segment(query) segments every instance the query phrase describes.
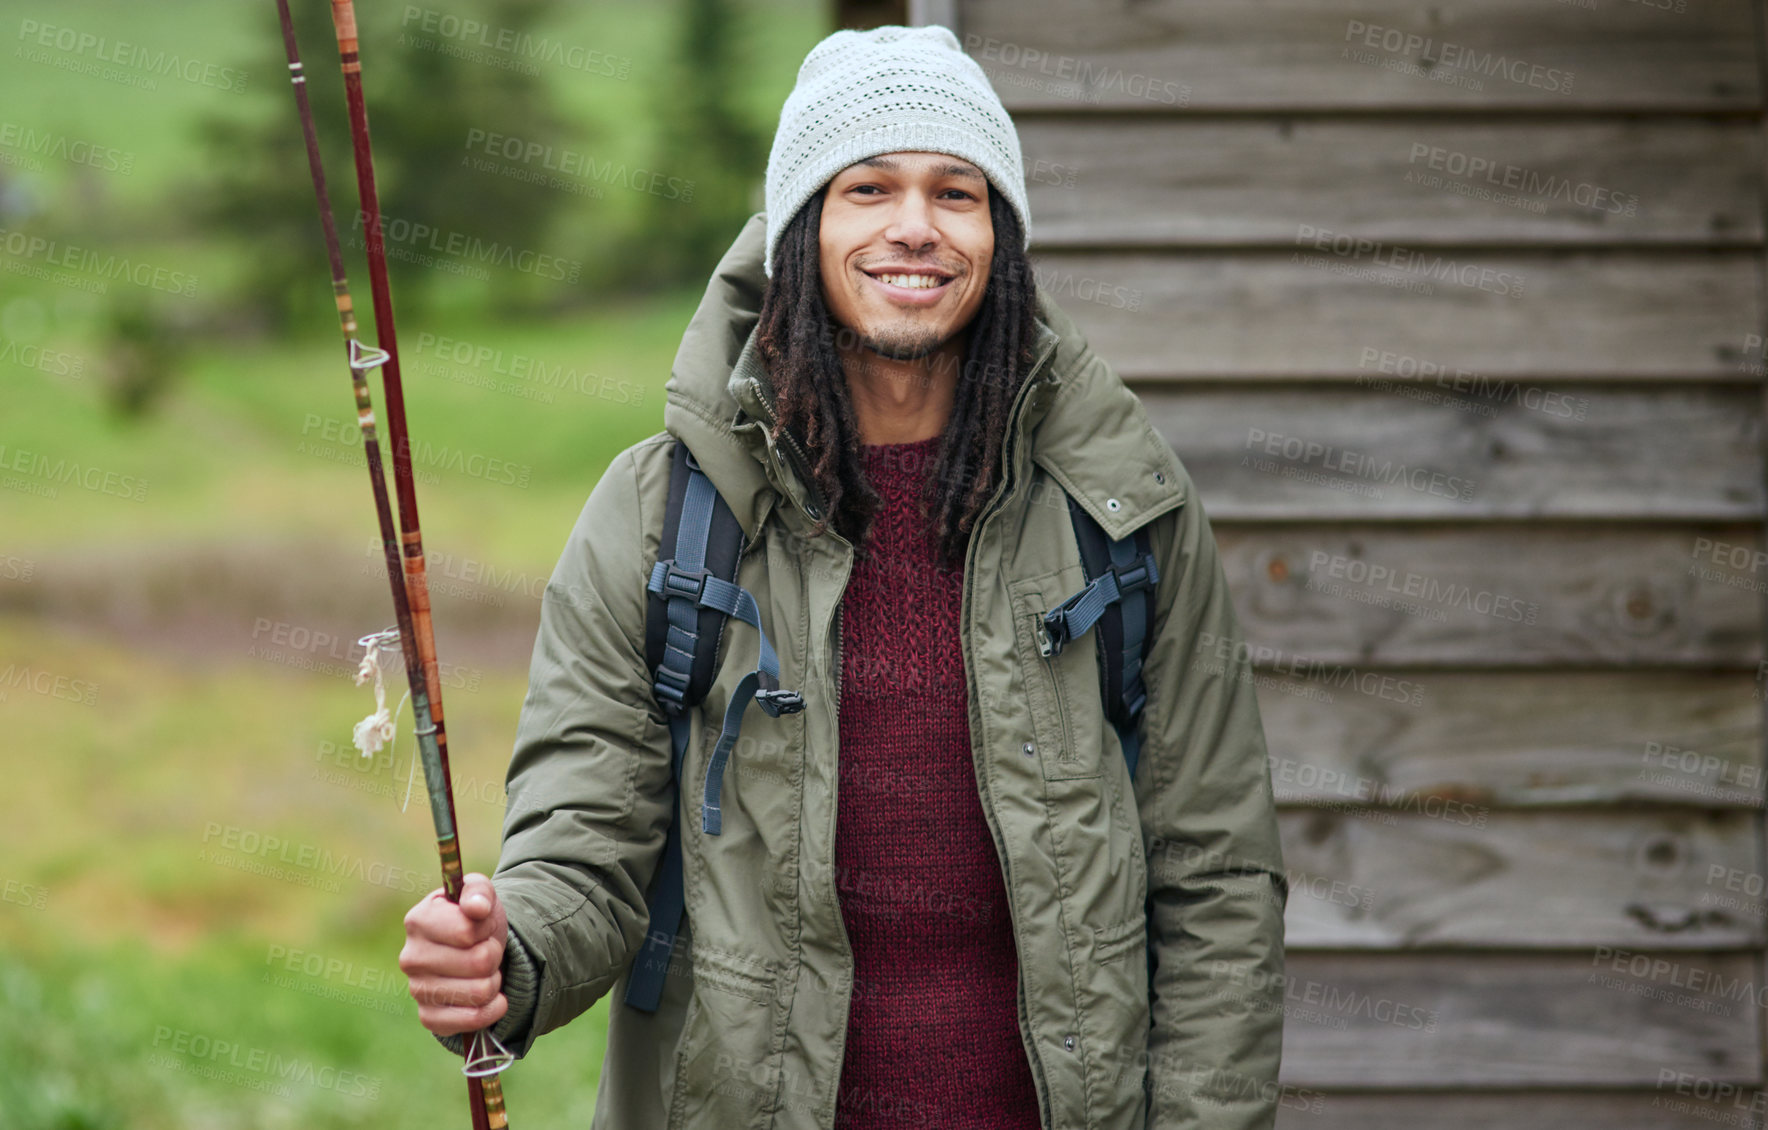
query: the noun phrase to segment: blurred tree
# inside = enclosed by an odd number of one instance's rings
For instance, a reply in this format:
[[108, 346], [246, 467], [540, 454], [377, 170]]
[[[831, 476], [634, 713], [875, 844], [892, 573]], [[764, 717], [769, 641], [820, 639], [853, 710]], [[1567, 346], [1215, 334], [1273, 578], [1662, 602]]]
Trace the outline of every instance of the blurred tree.
[[753, 85], [747, 76], [754, 68], [752, 53], [745, 50], [736, 6], [729, 0], [681, 0], [671, 61], [661, 74], [651, 105], [656, 109], [655, 146], [648, 166], [667, 179], [647, 195], [638, 227], [629, 235], [630, 245], [619, 258], [628, 285], [647, 288], [704, 282], [753, 210], [765, 169], [772, 134], [747, 115], [737, 94]]
[[183, 342], [188, 335], [175, 326], [163, 308], [158, 308], [135, 292], [120, 294], [108, 303], [104, 315], [105, 353], [102, 374], [105, 399], [113, 411], [124, 418], [138, 418], [150, 413], [168, 388], [183, 356]]
[[[470, 130], [520, 134], [524, 143], [559, 145], [567, 134], [544, 74], [520, 52], [495, 47], [499, 36], [519, 44], [538, 31], [559, 6], [559, 0], [451, 0], [438, 30], [426, 31], [396, 5], [358, 5], [364, 82], [385, 231], [402, 236], [423, 224], [435, 237], [388, 239], [388, 257], [398, 311], [414, 314], [424, 309], [453, 274], [411, 259], [424, 255], [442, 263], [484, 266], [492, 278], [491, 301], [504, 311], [515, 306], [538, 280], [467, 256], [436, 252], [451, 237], [543, 253], [554, 217], [572, 198], [535, 186], [518, 175], [543, 169], [469, 150]], [[286, 83], [255, 83], [249, 106], [226, 117], [208, 116], [201, 124], [209, 174], [196, 193], [199, 219], [246, 241], [250, 257], [240, 299], [263, 312], [271, 328], [325, 323], [331, 300], [301, 127]], [[370, 307], [348, 119], [328, 3], [292, 4], [329, 188], [360, 312]], [[274, 5], [266, 3], [261, 55], [246, 65], [253, 74], [287, 74]], [[467, 26], [476, 20], [484, 33], [441, 33]]]

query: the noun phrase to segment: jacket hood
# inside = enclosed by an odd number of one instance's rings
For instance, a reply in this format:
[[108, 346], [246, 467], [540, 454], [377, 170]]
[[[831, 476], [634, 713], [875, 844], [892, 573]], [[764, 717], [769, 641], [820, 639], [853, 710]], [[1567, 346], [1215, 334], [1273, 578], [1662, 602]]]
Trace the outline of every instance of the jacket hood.
[[[687, 444], [751, 540], [771, 507], [785, 497], [815, 517], [809, 486], [795, 473], [793, 459], [770, 438], [772, 385], [756, 349], [756, 331], [764, 289], [765, 214], [757, 212], [748, 221], [718, 265], [684, 335], [665, 388], [664, 429]], [[1035, 362], [1022, 390], [1014, 423], [1033, 460], [1054, 478], [1116, 539], [1185, 501], [1190, 482], [1171, 448], [1154, 430], [1140, 402], [1038, 284]]]

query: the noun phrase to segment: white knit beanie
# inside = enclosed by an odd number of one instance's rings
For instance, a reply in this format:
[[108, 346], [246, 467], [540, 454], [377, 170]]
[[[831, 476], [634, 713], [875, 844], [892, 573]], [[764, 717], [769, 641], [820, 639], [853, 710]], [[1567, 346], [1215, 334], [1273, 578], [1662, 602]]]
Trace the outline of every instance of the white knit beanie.
[[979, 65], [963, 52], [953, 32], [940, 25], [913, 27], [890, 25], [863, 31], [841, 30], [825, 38], [810, 51], [801, 66], [794, 89], [784, 103], [766, 171], [765, 198], [768, 240], [763, 272], [771, 278], [774, 253], [782, 233], [801, 207], [841, 171], [860, 160], [890, 152], [937, 152], [963, 158], [980, 168], [1017, 214], [1028, 249], [1031, 235], [1020, 144], [1014, 125]]

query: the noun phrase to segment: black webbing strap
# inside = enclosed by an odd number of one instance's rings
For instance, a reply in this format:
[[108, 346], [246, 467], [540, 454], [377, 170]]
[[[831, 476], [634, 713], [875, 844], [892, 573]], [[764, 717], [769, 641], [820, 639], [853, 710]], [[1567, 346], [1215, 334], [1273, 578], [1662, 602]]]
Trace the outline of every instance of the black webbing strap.
[[[649, 585], [646, 640], [648, 665], [654, 676], [653, 693], [668, 719], [672, 748], [672, 780], [678, 784], [676, 805], [668, 829], [664, 853], [645, 893], [650, 923], [645, 943], [635, 958], [624, 999], [627, 1005], [653, 1013], [659, 1002], [669, 962], [684, 911], [679, 780], [691, 730], [690, 710], [705, 697], [715, 673], [718, 648], [726, 618], [718, 609], [699, 606], [696, 592], [659, 592]], [[686, 446], [678, 442], [674, 450], [668, 499], [658, 558], [683, 572], [717, 573], [733, 581], [742, 545], [741, 528], [722, 499], [718, 497]]]
[[[1065, 644], [1096, 624], [1103, 707], [1118, 736], [1132, 783], [1139, 760], [1139, 720], [1147, 698], [1141, 671], [1152, 611], [1149, 599], [1159, 576], [1146, 523], [1128, 537], [1114, 541], [1070, 494], [1068, 504], [1088, 585], [1045, 616], [1042, 649], [1046, 656], [1058, 655]], [[1149, 986], [1153, 986], [1157, 970], [1150, 900], [1144, 899], [1144, 911], [1150, 931], [1144, 953]]]
[[1142, 665], [1151, 608], [1147, 597], [1160, 578], [1146, 524], [1124, 539], [1110, 540], [1096, 521], [1070, 496], [1069, 509], [1088, 583], [1081, 590], [1044, 615], [1040, 649], [1045, 656], [1057, 656], [1066, 644], [1097, 625], [1103, 702], [1108, 717], [1117, 732], [1132, 781], [1139, 757], [1139, 717], [1145, 703]]
[[690, 711], [704, 700], [716, 674], [718, 647], [725, 623], [733, 616], [755, 627], [759, 636], [758, 666], [742, 679], [731, 695], [718, 744], [708, 764], [702, 806], [702, 831], [712, 835], [721, 833], [720, 792], [724, 767], [737, 738], [744, 711], [752, 698], [771, 716], [802, 710], [801, 695], [778, 687], [779, 661], [761, 626], [759, 609], [752, 595], [734, 582], [743, 542], [740, 525], [686, 446], [677, 442], [659, 555], [648, 579], [647, 659], [654, 674], [653, 692], [669, 720], [672, 748], [672, 773], [678, 800], [668, 831], [663, 856], [646, 893], [651, 925], [630, 976], [624, 1002], [644, 1012], [656, 1011], [673, 947], [686, 906], [682, 862], [680, 784], [690, 733]]

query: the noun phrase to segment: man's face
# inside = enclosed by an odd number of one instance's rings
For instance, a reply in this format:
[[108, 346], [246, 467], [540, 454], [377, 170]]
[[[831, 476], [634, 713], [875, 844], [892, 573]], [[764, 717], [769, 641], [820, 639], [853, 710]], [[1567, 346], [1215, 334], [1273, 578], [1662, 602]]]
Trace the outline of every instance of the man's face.
[[989, 183], [977, 167], [959, 158], [937, 153], [909, 152], [882, 155], [848, 166], [826, 186], [819, 233], [823, 296], [834, 321], [854, 332], [862, 346], [892, 359], [912, 360], [927, 356], [969, 324], [979, 308], [987, 286], [994, 249], [994, 234], [988, 204]]

